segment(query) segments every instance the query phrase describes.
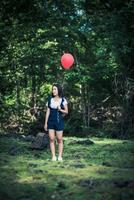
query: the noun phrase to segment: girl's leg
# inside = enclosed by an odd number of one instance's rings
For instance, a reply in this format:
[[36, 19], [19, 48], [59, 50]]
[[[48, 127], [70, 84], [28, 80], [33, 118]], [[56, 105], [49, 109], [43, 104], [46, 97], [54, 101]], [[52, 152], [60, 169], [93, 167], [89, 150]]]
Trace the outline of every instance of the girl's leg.
[[55, 130], [51, 129], [49, 129], [49, 133], [50, 143], [50, 147], [53, 159], [54, 157], [55, 159]]
[[59, 149], [59, 158], [62, 158], [63, 150], [63, 138], [62, 140], [63, 136], [63, 131], [56, 131], [57, 143], [58, 141]]

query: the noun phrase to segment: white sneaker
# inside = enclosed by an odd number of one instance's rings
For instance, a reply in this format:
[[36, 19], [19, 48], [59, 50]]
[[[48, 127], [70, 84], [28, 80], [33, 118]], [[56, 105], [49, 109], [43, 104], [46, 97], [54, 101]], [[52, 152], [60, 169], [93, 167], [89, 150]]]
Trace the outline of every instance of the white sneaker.
[[52, 161], [56, 161], [57, 160], [56, 156], [54, 157], [52, 157]]
[[58, 161], [62, 162], [63, 161], [62, 157], [58, 157]]

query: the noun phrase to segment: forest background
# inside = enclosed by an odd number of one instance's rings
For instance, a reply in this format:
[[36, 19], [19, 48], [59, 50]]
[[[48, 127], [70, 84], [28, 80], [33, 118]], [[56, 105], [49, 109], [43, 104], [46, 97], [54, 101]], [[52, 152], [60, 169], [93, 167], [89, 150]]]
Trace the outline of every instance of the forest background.
[[[13, 132], [37, 135], [36, 132], [43, 131], [46, 101], [51, 91], [51, 85], [56, 82], [60, 83], [64, 89], [64, 94], [68, 101], [69, 109], [69, 114], [65, 119], [66, 124], [65, 129], [65, 135], [87, 136], [94, 135], [102, 137], [107, 137], [128, 139], [134, 137], [134, 65], [133, 55], [134, 39], [133, 35], [134, 31], [134, 0], [68, 0], [64, 1], [60, 0], [1, 0], [0, 15], [0, 111], [0, 132], [3, 133]], [[65, 70], [61, 67], [60, 60], [64, 52], [69, 52], [74, 56], [75, 62], [73, 66], [70, 70]]]

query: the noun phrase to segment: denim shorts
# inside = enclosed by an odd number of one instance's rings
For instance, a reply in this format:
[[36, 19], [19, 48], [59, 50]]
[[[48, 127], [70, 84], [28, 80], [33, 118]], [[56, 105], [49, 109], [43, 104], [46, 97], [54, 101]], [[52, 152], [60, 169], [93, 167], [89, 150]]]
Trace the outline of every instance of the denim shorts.
[[48, 121], [48, 129], [52, 129], [56, 131], [63, 131], [64, 127], [64, 122], [60, 120], [60, 122], [57, 122], [57, 120], [53, 121]]

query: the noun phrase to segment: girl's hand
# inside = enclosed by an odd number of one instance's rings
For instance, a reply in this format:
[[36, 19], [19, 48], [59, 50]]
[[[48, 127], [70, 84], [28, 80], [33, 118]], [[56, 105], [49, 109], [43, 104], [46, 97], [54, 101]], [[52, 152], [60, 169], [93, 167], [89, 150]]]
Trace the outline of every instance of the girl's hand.
[[60, 105], [59, 104], [57, 108], [59, 112], [61, 109]]

